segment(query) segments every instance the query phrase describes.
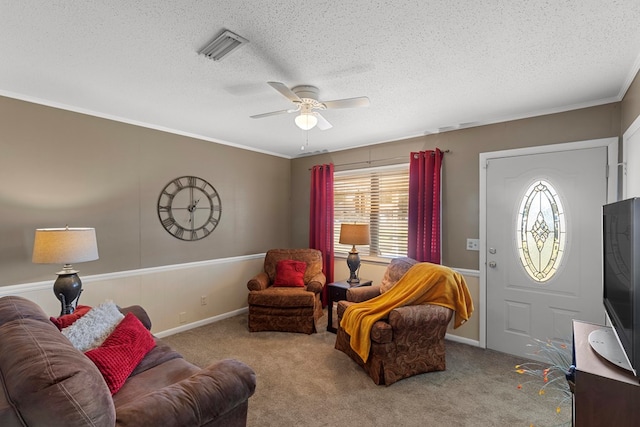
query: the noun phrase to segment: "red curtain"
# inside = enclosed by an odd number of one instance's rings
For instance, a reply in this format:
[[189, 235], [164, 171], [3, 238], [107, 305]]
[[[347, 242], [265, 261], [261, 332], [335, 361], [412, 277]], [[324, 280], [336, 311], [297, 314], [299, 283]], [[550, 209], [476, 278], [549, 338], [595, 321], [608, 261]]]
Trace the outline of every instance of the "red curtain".
[[442, 151], [436, 148], [435, 150], [416, 152], [411, 152], [409, 183], [409, 215], [408, 256], [421, 262], [441, 263], [441, 244], [440, 237], [441, 221], [440, 217], [441, 207], [441, 170], [443, 155]]
[[[334, 276], [334, 247], [333, 234], [334, 212], [333, 182], [334, 164], [314, 165], [311, 172], [310, 226], [309, 243], [310, 248], [321, 250], [323, 258], [323, 270], [327, 280], [327, 284], [333, 282]], [[325, 286], [322, 292], [322, 298], [323, 306], [326, 306], [327, 300], [327, 287]]]

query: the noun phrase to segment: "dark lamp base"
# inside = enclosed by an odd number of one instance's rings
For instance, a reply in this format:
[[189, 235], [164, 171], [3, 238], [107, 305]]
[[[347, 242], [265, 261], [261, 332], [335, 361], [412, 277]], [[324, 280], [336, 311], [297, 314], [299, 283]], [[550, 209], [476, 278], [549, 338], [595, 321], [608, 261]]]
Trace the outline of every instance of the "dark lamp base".
[[350, 276], [347, 282], [350, 283], [359, 283], [360, 280], [357, 275], [360, 265], [360, 259], [359, 255], [357, 251], [352, 250], [349, 254], [347, 258], [347, 264], [349, 268], [350, 272]]
[[60, 272], [54, 284], [53, 291], [55, 296], [61, 301], [61, 311], [60, 315], [70, 314], [74, 311], [79, 299], [79, 297], [82, 291], [82, 283], [76, 271], [68, 274]]

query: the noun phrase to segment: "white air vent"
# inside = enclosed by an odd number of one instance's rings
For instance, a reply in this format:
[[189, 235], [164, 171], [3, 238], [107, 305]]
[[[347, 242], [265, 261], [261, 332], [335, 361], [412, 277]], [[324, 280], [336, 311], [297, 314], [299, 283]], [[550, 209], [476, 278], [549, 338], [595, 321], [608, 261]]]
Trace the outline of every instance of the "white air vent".
[[248, 40], [230, 31], [226, 30], [205, 47], [199, 51], [199, 53], [215, 61], [219, 61], [225, 56], [243, 44], [248, 42]]

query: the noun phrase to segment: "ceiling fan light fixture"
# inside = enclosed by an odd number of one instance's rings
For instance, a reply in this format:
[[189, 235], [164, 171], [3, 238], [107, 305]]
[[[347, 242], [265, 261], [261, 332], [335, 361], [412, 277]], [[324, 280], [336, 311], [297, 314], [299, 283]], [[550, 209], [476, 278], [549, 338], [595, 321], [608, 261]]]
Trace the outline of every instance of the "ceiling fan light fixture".
[[298, 127], [303, 130], [309, 130], [316, 126], [318, 122], [317, 118], [314, 114], [310, 113], [302, 113], [295, 117], [295, 122]]

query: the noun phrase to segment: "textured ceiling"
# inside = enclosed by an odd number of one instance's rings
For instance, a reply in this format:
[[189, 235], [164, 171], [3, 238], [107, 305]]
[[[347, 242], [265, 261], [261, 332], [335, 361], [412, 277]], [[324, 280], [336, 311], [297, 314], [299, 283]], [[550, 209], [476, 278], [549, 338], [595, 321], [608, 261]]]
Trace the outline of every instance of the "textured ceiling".
[[[640, 42], [640, 0], [477, 1], [459, 0], [386, 1], [366, 0], [296, 2], [281, 0], [156, 1], [0, 0], [0, 94], [287, 157], [326, 150], [332, 151], [432, 133], [452, 127], [483, 124], [621, 100], [639, 66]], [[368, 96], [372, 104], [369, 108], [328, 110], [322, 115], [333, 124], [333, 129], [302, 131], [293, 124], [294, 113], [251, 120], [251, 115], [290, 108], [291, 104], [265, 82], [280, 81], [291, 87], [302, 84], [318, 86], [321, 100]], [[225, 28], [250, 40], [218, 63], [196, 53]]]

